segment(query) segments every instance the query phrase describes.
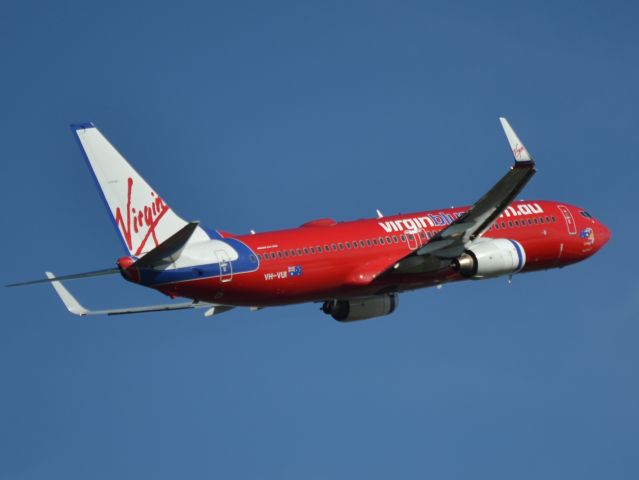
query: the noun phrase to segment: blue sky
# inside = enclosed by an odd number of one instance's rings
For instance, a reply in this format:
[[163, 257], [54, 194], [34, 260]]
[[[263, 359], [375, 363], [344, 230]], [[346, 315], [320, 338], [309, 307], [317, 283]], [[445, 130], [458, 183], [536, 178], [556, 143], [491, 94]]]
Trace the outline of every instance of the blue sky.
[[[638, 282], [635, 269], [637, 148], [639, 10], [634, 2], [88, 2], [9, 2], [4, 4], [0, 18], [3, 178], [2, 283], [39, 277], [46, 268], [60, 274], [110, 267], [122, 251], [67, 124], [93, 120], [181, 216], [236, 233], [295, 226], [314, 218], [354, 219], [374, 215], [376, 207], [388, 214], [472, 203], [506, 171], [512, 159], [496, 118], [506, 114], [538, 162], [538, 173], [522, 195], [528, 199], [558, 199], [587, 208], [611, 228], [614, 236], [607, 247], [587, 262], [565, 269], [482, 282], [468, 282], [404, 295], [394, 316], [348, 325], [337, 324], [311, 304], [251, 312], [237, 311], [207, 320], [195, 312], [81, 320], [68, 314], [48, 286], [1, 290], [0, 351], [0, 479], [105, 478], [435, 478], [442, 479], [633, 478], [639, 474]], [[162, 302], [161, 296], [113, 277], [70, 283], [69, 288], [91, 308]]]

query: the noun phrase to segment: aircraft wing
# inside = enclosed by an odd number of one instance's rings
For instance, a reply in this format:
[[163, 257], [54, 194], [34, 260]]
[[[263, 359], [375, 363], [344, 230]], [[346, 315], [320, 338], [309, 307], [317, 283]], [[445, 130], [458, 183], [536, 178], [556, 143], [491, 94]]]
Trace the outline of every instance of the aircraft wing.
[[500, 121], [516, 160], [509, 172], [505, 175], [462, 216], [439, 233], [427, 244], [409, 255], [395, 264], [394, 270], [400, 273], [427, 271], [441, 267], [442, 263], [435, 260], [454, 258], [462, 254], [473, 241], [484, 233], [516, 197], [536, 172], [532, 157], [506, 119], [501, 116]]
[[230, 306], [220, 305], [204, 302], [198, 302], [194, 301], [181, 303], [134, 307], [114, 309], [98, 310], [89, 310], [82, 306], [77, 300], [62, 284], [51, 272], [45, 272], [50, 282], [68, 310], [72, 313], [79, 316], [98, 315], [117, 315], [141, 313], [200, 308], [209, 308], [204, 316], [210, 316], [225, 312], [233, 308]]
[[33, 280], [25, 282], [7, 284], [6, 287], [16, 287], [46, 283], [50, 283], [55, 280], [64, 281], [68, 280], [81, 279], [95, 277], [99, 276], [117, 274], [121, 271], [117, 268], [110, 268], [106, 269], [89, 272], [67, 275], [56, 277], [43, 279]]

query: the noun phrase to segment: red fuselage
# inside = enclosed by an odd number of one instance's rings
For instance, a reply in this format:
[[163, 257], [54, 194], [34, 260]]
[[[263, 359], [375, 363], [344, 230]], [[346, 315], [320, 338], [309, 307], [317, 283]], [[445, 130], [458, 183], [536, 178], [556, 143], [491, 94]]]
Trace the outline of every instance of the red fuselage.
[[[460, 216], [469, 207], [460, 207], [370, 219], [342, 222], [325, 219], [309, 222], [298, 228], [246, 235], [221, 234], [226, 238], [233, 238], [245, 244], [257, 257], [257, 270], [244, 273], [229, 272], [224, 276], [172, 283], [154, 287], [166, 294], [228, 305], [257, 307], [334, 299], [343, 299], [410, 290], [466, 279], [449, 264], [428, 273], [407, 273], [400, 275], [384, 275], [396, 262], [428, 243], [430, 239]], [[520, 201], [512, 203], [482, 236], [489, 239], [503, 238], [518, 241], [525, 251], [526, 262], [521, 271], [526, 272], [562, 267], [585, 259], [597, 252], [610, 238], [609, 230], [581, 208], [552, 201]]]

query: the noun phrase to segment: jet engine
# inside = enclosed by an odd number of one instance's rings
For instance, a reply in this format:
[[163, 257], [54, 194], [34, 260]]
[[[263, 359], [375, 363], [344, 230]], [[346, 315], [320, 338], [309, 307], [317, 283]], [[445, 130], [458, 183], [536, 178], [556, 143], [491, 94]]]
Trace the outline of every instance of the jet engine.
[[336, 320], [342, 322], [349, 322], [368, 319], [376, 317], [391, 314], [397, 307], [399, 302], [397, 294], [386, 294], [347, 300], [333, 300], [324, 302], [322, 309], [324, 313], [329, 314]]
[[458, 271], [463, 276], [469, 278], [478, 278], [496, 277], [502, 275], [512, 274], [520, 271], [524, 267], [526, 260], [525, 252], [521, 244], [513, 240], [505, 239], [484, 239], [474, 244], [463, 254], [453, 261], [453, 268]]

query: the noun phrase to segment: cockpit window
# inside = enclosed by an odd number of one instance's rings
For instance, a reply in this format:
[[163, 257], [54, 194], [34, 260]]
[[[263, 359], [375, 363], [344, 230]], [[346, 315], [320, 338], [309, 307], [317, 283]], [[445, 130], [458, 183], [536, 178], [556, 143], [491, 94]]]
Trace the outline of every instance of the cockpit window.
[[586, 211], [580, 211], [580, 213], [583, 217], [591, 219], [593, 218], [591, 214]]

